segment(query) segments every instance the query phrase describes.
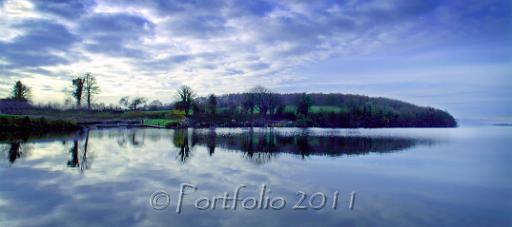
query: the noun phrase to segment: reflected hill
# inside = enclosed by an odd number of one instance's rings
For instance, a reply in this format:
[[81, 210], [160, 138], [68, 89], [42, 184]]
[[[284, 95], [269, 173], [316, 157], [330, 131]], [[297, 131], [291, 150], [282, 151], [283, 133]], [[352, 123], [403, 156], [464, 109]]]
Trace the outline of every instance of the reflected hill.
[[270, 131], [263, 132], [250, 130], [246, 132], [218, 134], [214, 130], [197, 133], [192, 133], [194, 145], [206, 146], [210, 154], [214, 153], [217, 146], [228, 150], [244, 152], [247, 157], [264, 154], [265, 159], [270, 158], [280, 153], [285, 153], [297, 155], [304, 157], [312, 155], [329, 156], [354, 155], [362, 155], [372, 153], [386, 153], [395, 152], [411, 148], [420, 144], [429, 145], [435, 142], [432, 140], [394, 137], [385, 137], [357, 136], [353, 135], [349, 136], [313, 135], [303, 133], [299, 134], [283, 134]]
[[282, 154], [293, 155], [303, 159], [312, 156], [326, 156], [335, 157], [345, 155], [365, 155], [371, 153], [390, 153], [409, 149], [418, 145], [433, 145], [436, 141], [432, 139], [404, 137], [356, 135], [330, 135], [326, 133], [315, 134], [299, 129], [287, 129], [285, 134], [283, 130], [241, 129], [202, 130], [186, 129], [167, 130], [163, 129], [135, 129], [117, 128], [119, 129], [87, 130], [59, 135], [30, 137], [26, 135], [10, 138], [0, 146], [1, 150], [10, 163], [24, 156], [26, 144], [53, 141], [62, 141], [63, 153], [67, 153], [70, 157], [65, 165], [71, 168], [80, 168], [82, 171], [89, 168], [91, 161], [87, 154], [95, 151], [87, 146], [92, 141], [99, 141], [106, 142], [111, 141], [121, 149], [125, 149], [129, 147], [139, 149], [150, 149], [158, 143], [169, 144], [172, 151], [176, 153], [176, 159], [178, 163], [184, 164], [193, 156], [195, 148], [205, 148], [209, 156], [213, 156], [220, 149], [225, 151], [240, 152], [243, 158], [256, 164], [265, 164]]

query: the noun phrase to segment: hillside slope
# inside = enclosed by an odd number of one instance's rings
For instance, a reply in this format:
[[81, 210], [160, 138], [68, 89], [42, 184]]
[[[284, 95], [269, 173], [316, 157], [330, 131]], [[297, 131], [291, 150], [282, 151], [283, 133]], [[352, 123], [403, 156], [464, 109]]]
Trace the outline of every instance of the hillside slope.
[[[299, 126], [336, 127], [345, 127], [349, 128], [364, 127], [456, 127], [457, 123], [453, 116], [445, 111], [429, 107], [422, 107], [409, 103], [397, 100], [379, 97], [370, 97], [361, 95], [357, 95], [333, 93], [329, 94], [317, 93], [308, 94], [312, 102], [309, 112], [306, 117], [296, 112], [303, 93], [292, 93], [290, 94], [274, 94], [280, 102], [275, 114], [270, 117], [273, 120], [287, 120], [297, 122]], [[219, 96], [217, 100], [219, 107], [227, 111], [241, 110], [248, 93], [243, 94], [230, 94]]]

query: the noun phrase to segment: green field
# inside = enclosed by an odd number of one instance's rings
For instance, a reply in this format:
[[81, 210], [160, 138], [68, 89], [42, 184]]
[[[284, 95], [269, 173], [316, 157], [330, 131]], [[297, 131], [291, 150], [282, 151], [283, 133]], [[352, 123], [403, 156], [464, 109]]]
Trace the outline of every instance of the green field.
[[[24, 112], [24, 115], [37, 118], [40, 117], [44, 117], [50, 120], [55, 119], [72, 120], [78, 122], [98, 121], [105, 120], [118, 120], [141, 119], [181, 119], [184, 117], [184, 113], [179, 113], [179, 111], [171, 111], [167, 110], [161, 111], [134, 111], [114, 112], [76, 111], [40, 110], [34, 109], [36, 110], [29, 110]], [[8, 115], [2, 115], [5, 116], [10, 116]]]
[[145, 119], [144, 121], [144, 125], [148, 126], [167, 127], [174, 127], [179, 125], [179, 121], [174, 119]]
[[15, 115], [0, 114], [0, 119], [4, 119], [16, 117]]
[[337, 106], [313, 106], [311, 107], [310, 107], [309, 111], [313, 113], [340, 113], [347, 112], [349, 111], [345, 108]]
[[[310, 107], [309, 111], [312, 113], [341, 113], [348, 112], [347, 108], [336, 106], [325, 106], [315, 105]], [[285, 113], [293, 113], [295, 114], [298, 108], [294, 105], [286, 105], [283, 111]], [[217, 108], [217, 113], [223, 113], [228, 112], [231, 110], [228, 108]], [[254, 113], [258, 115], [259, 111], [258, 108], [256, 106]], [[242, 107], [238, 107], [237, 109], [238, 111], [242, 111]]]
[[[345, 108], [337, 106], [326, 106], [314, 105], [309, 108], [309, 112], [312, 113], [342, 113], [347, 112], [349, 111]], [[297, 107], [293, 105], [287, 105], [284, 110], [285, 113], [296, 113], [296, 111]]]

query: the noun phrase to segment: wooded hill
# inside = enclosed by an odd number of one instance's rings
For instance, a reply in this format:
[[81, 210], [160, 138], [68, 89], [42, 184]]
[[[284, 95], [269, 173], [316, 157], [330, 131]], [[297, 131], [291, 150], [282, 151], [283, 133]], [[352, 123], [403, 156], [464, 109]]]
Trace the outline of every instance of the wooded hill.
[[[300, 93], [283, 94], [271, 93], [266, 96], [262, 102], [257, 93], [225, 94], [217, 97], [217, 115], [226, 117], [240, 115], [258, 116], [263, 119], [280, 121], [284, 120], [294, 122], [295, 126], [340, 127], [354, 128], [359, 127], [373, 128], [378, 127], [457, 127], [457, 122], [448, 112], [430, 107], [422, 107], [396, 100], [379, 97], [370, 97], [361, 95], [312, 93], [308, 94]], [[208, 105], [208, 98], [202, 97], [196, 99], [199, 105]], [[199, 119], [201, 114], [194, 114]], [[263, 114], [260, 109], [265, 110]], [[251, 106], [253, 110], [251, 115]]]

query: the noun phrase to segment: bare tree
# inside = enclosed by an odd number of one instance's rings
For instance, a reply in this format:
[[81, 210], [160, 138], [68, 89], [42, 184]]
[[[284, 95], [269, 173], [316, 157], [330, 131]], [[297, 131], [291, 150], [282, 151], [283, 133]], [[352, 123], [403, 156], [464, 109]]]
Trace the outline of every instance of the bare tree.
[[276, 114], [280, 108], [284, 108], [283, 105], [283, 101], [279, 95], [271, 92], [271, 93], [268, 94], [268, 100], [269, 114], [272, 115]]
[[124, 108], [129, 108], [129, 104], [130, 104], [129, 100], [129, 96], [126, 96], [122, 97], [119, 101], [119, 103], [120, 105], [126, 107]]
[[13, 87], [12, 92], [12, 97], [14, 100], [21, 101], [25, 102], [30, 100], [31, 96], [31, 89], [25, 85], [20, 81], [17, 81]]
[[272, 91], [262, 86], [256, 86], [249, 91], [254, 94], [254, 98], [255, 104], [258, 108], [260, 113], [262, 116], [266, 116], [271, 107], [271, 101]]
[[160, 109], [163, 105], [161, 101], [157, 100], [152, 100], [154, 101], [150, 102], [149, 107], [150, 110], [156, 110]]
[[243, 108], [249, 113], [250, 113], [251, 116], [254, 115], [255, 103], [255, 97], [254, 93], [245, 93], [244, 95], [244, 99], [242, 103]]
[[195, 96], [195, 94], [191, 88], [189, 86], [183, 85], [177, 91], [177, 93], [179, 100], [176, 104], [176, 105], [179, 109], [183, 109], [185, 112], [186, 116], [190, 116], [190, 111], [192, 108]]
[[99, 93], [100, 91], [96, 78], [90, 73], [86, 73], [83, 78], [84, 80], [84, 87], [85, 95], [88, 107], [88, 109], [91, 109], [92, 101], [92, 96]]
[[130, 105], [130, 109], [135, 110], [137, 110], [140, 105], [142, 105], [142, 106], [146, 104], [147, 103], [147, 99], [143, 97], [135, 97], [132, 101]]
[[68, 98], [65, 99], [64, 104], [64, 108], [69, 109], [69, 108], [73, 108], [73, 101], [72, 99], [68, 97]]

